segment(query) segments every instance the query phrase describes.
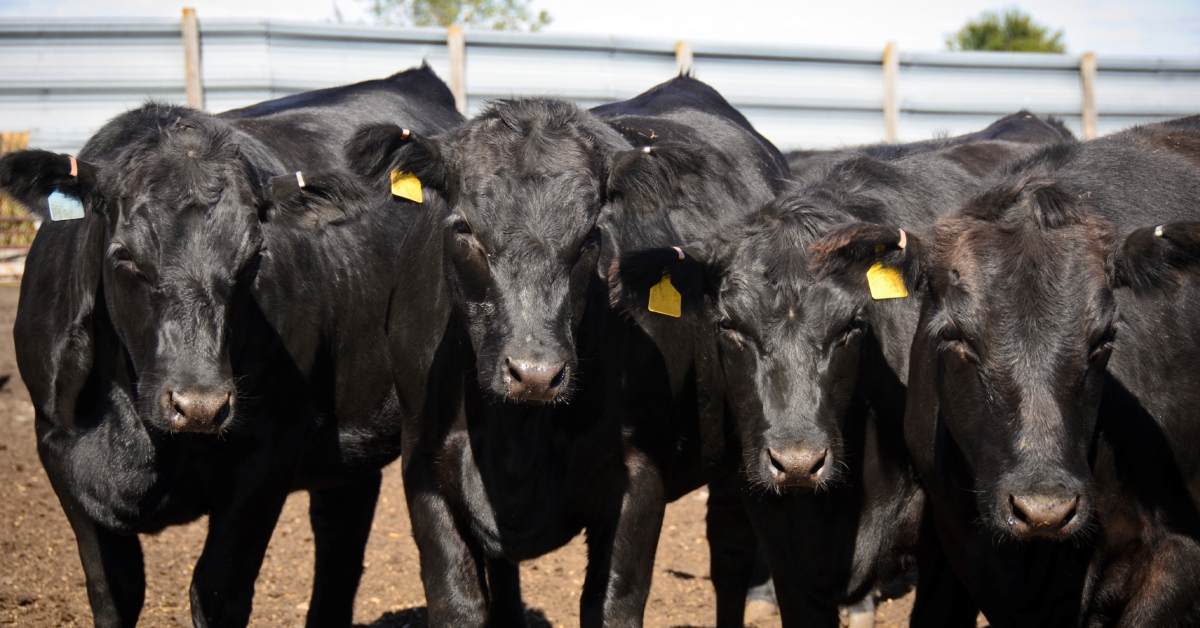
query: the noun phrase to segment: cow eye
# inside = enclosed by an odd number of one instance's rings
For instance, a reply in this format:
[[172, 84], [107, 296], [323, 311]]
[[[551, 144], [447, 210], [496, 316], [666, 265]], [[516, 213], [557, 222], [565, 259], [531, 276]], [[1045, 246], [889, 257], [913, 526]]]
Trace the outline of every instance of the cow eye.
[[469, 235], [473, 235], [473, 231], [470, 225], [464, 220], [459, 220], [454, 223], [454, 230], [457, 234], [469, 236]]
[[962, 335], [958, 328], [955, 325], [951, 324], [942, 328], [939, 333], [940, 339], [947, 342], [961, 342], [963, 339]]
[[1095, 359], [1101, 357], [1110, 351], [1115, 340], [1115, 329], [1110, 328], [1093, 344], [1089, 356], [1090, 359]]
[[128, 248], [119, 244], [115, 244], [112, 249], [111, 255], [116, 260], [119, 265], [129, 268], [136, 268], [132, 255]]
[[729, 331], [736, 331], [736, 325], [732, 319], [728, 317], [722, 317], [719, 321], [719, 325], [721, 329]]

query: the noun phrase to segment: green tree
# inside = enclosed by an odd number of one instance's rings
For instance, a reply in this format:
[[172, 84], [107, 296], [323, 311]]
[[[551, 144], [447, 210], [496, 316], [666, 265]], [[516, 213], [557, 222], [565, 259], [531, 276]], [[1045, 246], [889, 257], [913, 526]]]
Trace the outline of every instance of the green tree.
[[1053, 32], [1047, 27], [1034, 22], [1032, 16], [1016, 8], [1011, 8], [1003, 12], [991, 11], [984, 12], [978, 19], [970, 21], [957, 32], [947, 37], [946, 44], [948, 49], [954, 51], [998, 51], [1063, 53], [1067, 50], [1062, 40], [1065, 33], [1062, 29]]
[[523, 30], [536, 31], [552, 22], [552, 18], [549, 13], [543, 10], [534, 14], [530, 7], [532, 0], [370, 0], [372, 12], [379, 24], [407, 26], [438, 26], [447, 27], [456, 24], [471, 27], [499, 30]]

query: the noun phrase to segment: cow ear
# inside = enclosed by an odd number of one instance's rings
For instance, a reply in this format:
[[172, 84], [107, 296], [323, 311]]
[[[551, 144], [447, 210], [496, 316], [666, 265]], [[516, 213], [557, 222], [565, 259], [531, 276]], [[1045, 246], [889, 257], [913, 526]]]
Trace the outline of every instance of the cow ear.
[[1172, 289], [1178, 285], [1187, 270], [1200, 263], [1200, 222], [1176, 222], [1135, 230], [1125, 237], [1110, 258], [1110, 283], [1115, 287], [1129, 287], [1135, 290]]
[[0, 190], [27, 208], [33, 215], [44, 220], [51, 219], [49, 203], [49, 197], [56, 191], [97, 212], [104, 210], [96, 183], [96, 170], [92, 165], [66, 155], [40, 150], [21, 150], [0, 158]]
[[370, 210], [372, 206], [370, 197], [362, 187], [351, 175], [340, 173], [314, 173], [299, 172], [271, 178], [269, 184], [270, 199], [266, 214], [267, 221], [284, 221], [302, 228], [321, 228], [327, 225], [344, 222]]
[[867, 222], [856, 222], [838, 227], [808, 246], [808, 272], [818, 281], [827, 277], [837, 277], [848, 285], [868, 290], [875, 299], [902, 297], [920, 288], [922, 243], [916, 236], [897, 228]]
[[702, 192], [694, 182], [696, 178], [704, 176], [708, 167], [706, 157], [693, 147], [675, 142], [663, 142], [634, 150], [619, 152], [612, 156], [606, 186], [607, 197], [614, 199], [622, 199], [633, 208], [649, 212], [656, 211], [661, 205], [677, 203], [693, 194]]
[[703, 261], [705, 254], [699, 247], [662, 247], [629, 252], [612, 262], [608, 274], [610, 305], [615, 309], [631, 312], [647, 310], [651, 301], [650, 297], [651, 289], [663, 282], [665, 276], [669, 278], [671, 286], [679, 293], [681, 310], [685, 308], [701, 308], [704, 294], [712, 284], [709, 278], [713, 270]]
[[387, 124], [361, 127], [345, 145], [344, 152], [351, 169], [371, 185], [390, 186], [391, 173], [396, 172], [413, 175], [419, 180], [422, 186], [445, 192], [445, 167], [440, 150], [436, 142], [395, 125]]

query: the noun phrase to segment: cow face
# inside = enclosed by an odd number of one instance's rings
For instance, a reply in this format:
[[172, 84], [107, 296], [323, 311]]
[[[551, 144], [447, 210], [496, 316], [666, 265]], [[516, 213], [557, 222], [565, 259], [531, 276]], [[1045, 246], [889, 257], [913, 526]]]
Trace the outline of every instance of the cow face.
[[606, 196], [606, 174], [611, 147], [620, 143], [620, 137], [573, 105], [552, 101], [501, 101], [456, 131], [433, 140], [414, 136], [395, 126], [364, 128], [347, 146], [348, 160], [369, 180], [384, 181], [390, 172], [412, 173], [448, 201], [443, 224], [446, 277], [456, 312], [465, 327], [473, 344], [480, 386], [496, 397], [525, 403], [552, 403], [568, 399], [579, 364], [575, 345], [591, 281], [598, 275], [601, 238], [600, 219]]
[[960, 215], [937, 226], [927, 266], [928, 298], [916, 339], [936, 361], [936, 393], [941, 414], [976, 481], [977, 506], [987, 526], [1015, 537], [1062, 539], [1084, 530], [1095, 505], [1089, 464], [1105, 368], [1113, 346], [1117, 319], [1108, 264], [1113, 241], [1108, 225], [1076, 205], [1079, 201], [1052, 181], [1026, 177], [978, 196]]
[[854, 386], [853, 373], [857, 367], [863, 338], [864, 312], [861, 305], [826, 287], [816, 288], [807, 270], [806, 246], [840, 216], [834, 212], [773, 204], [752, 218], [742, 234], [719, 253], [721, 272], [717, 278], [714, 310], [722, 364], [730, 400], [736, 412], [746, 474], [753, 483], [778, 491], [788, 487], [821, 488], [837, 483], [842, 457], [841, 428]]
[[48, 195], [56, 189], [82, 201], [89, 215], [85, 220], [103, 219], [105, 226], [101, 278], [108, 315], [124, 347], [136, 386], [140, 414], [167, 431], [217, 434], [229, 430], [237, 416], [238, 397], [230, 354], [231, 335], [240, 305], [248, 296], [264, 253], [264, 231], [259, 220], [269, 215], [258, 178], [224, 127], [207, 117], [178, 120], [127, 132], [142, 135], [109, 161], [95, 165], [42, 151], [25, 151], [9, 155], [0, 164], [0, 187], [46, 219]]
[[[745, 475], [754, 484], [775, 493], [789, 488], [822, 489], [838, 483], [843, 473], [845, 431], [855, 393], [862, 390], [860, 373], [865, 359], [882, 363], [885, 350], [893, 362], [903, 364], [908, 341], [896, 332], [895, 315], [872, 302], [861, 274], [871, 264], [864, 259], [834, 260], [831, 252], [813, 250], [815, 240], [851, 217], [829, 206], [815, 207], [803, 196], [783, 195], [735, 229], [707, 246], [684, 247], [682, 259], [674, 249], [650, 250], [627, 254], [620, 259], [620, 301], [628, 308], [645, 308], [647, 288], [659, 281], [662, 267], [670, 268], [670, 282], [682, 293], [683, 303], [705, 311], [683, 313], [710, 318], [718, 339], [726, 396], [736, 418]], [[904, 266], [908, 282], [915, 283], [916, 266], [908, 263], [912, 250], [900, 251], [896, 229], [875, 227], [870, 236], [880, 241], [866, 248], [870, 255]], [[695, 292], [706, 292], [707, 299], [695, 299]], [[814, 255], [824, 262], [814, 269]], [[888, 250], [877, 256], [875, 245]], [[839, 273], [828, 270], [839, 264]]]

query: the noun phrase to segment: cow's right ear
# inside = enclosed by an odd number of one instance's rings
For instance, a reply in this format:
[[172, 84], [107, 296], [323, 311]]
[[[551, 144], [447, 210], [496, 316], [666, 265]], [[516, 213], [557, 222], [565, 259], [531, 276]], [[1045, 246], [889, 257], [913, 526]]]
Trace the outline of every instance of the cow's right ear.
[[645, 212], [655, 212], [659, 207], [684, 203], [691, 195], [704, 193], [694, 181], [707, 175], [709, 166], [705, 155], [691, 146], [682, 143], [666, 141], [639, 149], [619, 152], [612, 156], [608, 169], [606, 193], [610, 198], [623, 198], [630, 206]]
[[855, 222], [838, 227], [808, 246], [808, 270], [815, 280], [836, 276], [847, 285], [867, 290], [874, 299], [901, 298], [920, 287], [922, 269], [921, 262], [922, 244], [919, 238], [900, 229], [873, 223]]
[[103, 210], [96, 182], [96, 171], [92, 165], [67, 155], [40, 150], [22, 150], [0, 157], [0, 190], [27, 208], [33, 215], [44, 220], [51, 219], [48, 198], [56, 191], [82, 203], [84, 207], [99, 211]]
[[1125, 237], [1110, 258], [1110, 283], [1115, 287], [1129, 287], [1135, 290], [1160, 289], [1172, 289], [1178, 285], [1184, 274], [1189, 268], [1200, 264], [1200, 222], [1176, 222], [1135, 230]]
[[274, 177], [269, 181], [271, 200], [265, 217], [270, 221], [285, 221], [298, 227], [319, 229], [331, 224], [338, 224], [371, 210], [371, 199], [352, 175], [334, 172], [322, 173], [297, 172], [293, 174]]
[[345, 145], [344, 152], [351, 169], [372, 185], [388, 185], [393, 172], [413, 175], [419, 180], [422, 186], [444, 192], [446, 179], [445, 168], [440, 149], [434, 141], [392, 124], [361, 127]]
[[629, 252], [612, 262], [608, 274], [610, 304], [613, 308], [631, 313], [650, 309], [652, 304], [651, 291], [666, 279], [679, 295], [679, 309], [702, 308], [703, 296], [711, 285], [710, 276], [713, 272], [703, 260], [705, 253], [696, 247], [665, 247]]

